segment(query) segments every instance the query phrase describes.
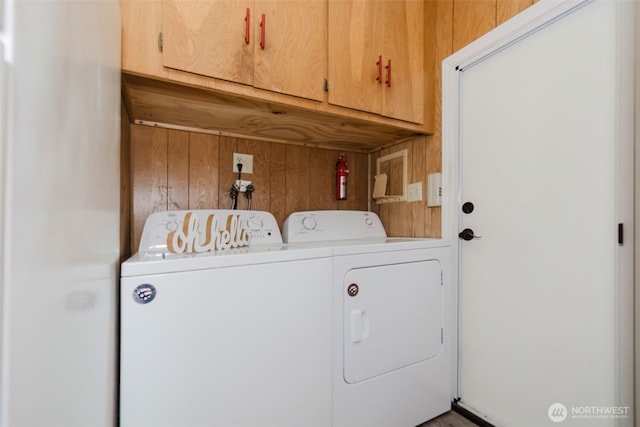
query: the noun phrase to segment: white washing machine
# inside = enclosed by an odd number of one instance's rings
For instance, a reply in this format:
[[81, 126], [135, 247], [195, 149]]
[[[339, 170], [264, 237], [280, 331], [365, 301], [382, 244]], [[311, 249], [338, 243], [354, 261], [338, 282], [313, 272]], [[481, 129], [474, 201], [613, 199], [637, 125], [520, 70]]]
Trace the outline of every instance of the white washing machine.
[[[275, 219], [270, 213], [241, 211], [191, 211], [189, 225], [185, 219], [186, 211], [154, 213], [146, 222], [138, 253], [122, 264], [121, 295], [120, 427], [199, 426], [253, 426], [294, 427], [309, 426], [326, 427], [331, 425], [332, 383], [331, 288], [331, 261], [329, 248], [290, 248], [284, 245]], [[247, 229], [251, 230], [250, 246], [225, 249], [216, 252], [178, 255], [169, 251], [170, 247], [203, 246], [216, 238], [227, 243]]]
[[438, 239], [387, 238], [378, 216], [371, 212], [351, 211], [315, 211], [294, 213], [286, 220], [283, 230], [285, 241], [294, 247], [331, 247], [332, 258], [333, 326], [333, 427], [412, 427], [448, 411], [451, 405], [450, 302], [450, 250], [448, 242]]

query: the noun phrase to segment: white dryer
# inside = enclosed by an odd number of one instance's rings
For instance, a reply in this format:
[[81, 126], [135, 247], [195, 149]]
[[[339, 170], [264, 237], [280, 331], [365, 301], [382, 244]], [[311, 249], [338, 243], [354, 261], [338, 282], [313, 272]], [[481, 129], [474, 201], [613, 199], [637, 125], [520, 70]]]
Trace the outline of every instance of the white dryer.
[[[326, 248], [290, 248], [283, 244], [277, 224], [272, 215], [264, 212], [232, 211], [192, 211], [188, 225], [185, 221], [186, 211], [154, 213], [146, 222], [138, 253], [122, 264], [121, 292], [120, 427], [201, 426], [255, 426], [292, 427], [309, 426], [326, 427], [331, 424], [332, 387], [331, 348], [331, 290], [327, 285], [331, 278], [330, 250]], [[250, 246], [224, 249], [208, 253], [179, 255], [171, 252], [168, 246], [192, 245], [202, 247], [219, 237], [222, 247], [245, 229], [251, 229]]]
[[294, 247], [331, 247], [332, 258], [333, 326], [333, 427], [412, 427], [446, 412], [451, 407], [450, 302], [450, 250], [448, 242], [438, 239], [387, 238], [378, 216], [371, 212], [351, 211], [314, 211], [293, 213], [286, 221], [283, 230], [284, 240]]

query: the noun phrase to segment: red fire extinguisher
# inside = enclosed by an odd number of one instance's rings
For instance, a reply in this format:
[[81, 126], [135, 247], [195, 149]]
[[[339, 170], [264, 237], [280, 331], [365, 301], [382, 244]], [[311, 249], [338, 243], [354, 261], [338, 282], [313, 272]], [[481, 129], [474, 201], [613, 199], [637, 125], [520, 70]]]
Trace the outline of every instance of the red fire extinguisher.
[[347, 176], [349, 172], [348, 166], [345, 159], [344, 155], [339, 155], [339, 157], [336, 166], [336, 200], [346, 200], [347, 196]]

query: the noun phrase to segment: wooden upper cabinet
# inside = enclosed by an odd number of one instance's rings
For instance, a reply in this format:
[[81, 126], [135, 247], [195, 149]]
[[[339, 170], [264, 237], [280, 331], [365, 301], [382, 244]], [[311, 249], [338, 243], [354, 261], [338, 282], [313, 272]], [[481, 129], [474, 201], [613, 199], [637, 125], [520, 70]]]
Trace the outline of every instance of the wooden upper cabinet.
[[316, 100], [324, 99], [323, 85], [326, 66], [326, 0], [283, 1], [249, 0], [164, 0], [162, 15], [163, 49], [163, 66], [170, 68], [249, 85], [276, 92]]
[[[384, 90], [382, 92], [382, 115], [423, 124], [424, 118], [425, 83], [424, 56], [424, 24], [423, 0], [417, 1], [385, 1], [385, 16], [383, 54], [384, 67], [391, 67], [385, 70]], [[390, 77], [391, 83], [385, 83]]]
[[329, 11], [328, 74], [329, 86], [328, 101], [332, 104], [380, 114], [381, 92], [381, 87], [376, 79], [378, 75], [378, 68], [377, 61], [382, 53], [378, 42], [383, 14], [382, 4], [378, 2], [342, 0], [329, 0]]
[[416, 123], [424, 123], [425, 78], [424, 65], [424, 13], [422, 0], [329, 0], [329, 49], [328, 68], [329, 90], [328, 101], [332, 104], [374, 113], [393, 118]]
[[[255, 50], [254, 77], [254, 86], [268, 90], [320, 101], [324, 99], [324, 81], [326, 77], [327, 51], [327, 15], [326, 0], [267, 1], [263, 0], [255, 0], [255, 42], [252, 42]], [[261, 47], [260, 41], [263, 29], [260, 25], [263, 13], [265, 18], [264, 35], [264, 48]]]
[[219, 0], [165, 0], [162, 8], [163, 58], [163, 65], [167, 67], [245, 84], [253, 84], [253, 39], [249, 43], [245, 43], [245, 19], [248, 8], [250, 13], [253, 8], [253, 1]]

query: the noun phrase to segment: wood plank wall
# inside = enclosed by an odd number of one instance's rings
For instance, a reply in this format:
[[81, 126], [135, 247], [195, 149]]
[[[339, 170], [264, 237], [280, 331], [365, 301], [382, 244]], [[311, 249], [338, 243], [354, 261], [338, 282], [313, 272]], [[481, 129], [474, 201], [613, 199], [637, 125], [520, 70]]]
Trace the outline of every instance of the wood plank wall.
[[[426, 203], [426, 178], [428, 174], [439, 170], [441, 164], [439, 151], [440, 147], [433, 143], [434, 137], [419, 136], [382, 150], [372, 155], [372, 174], [376, 173], [376, 159], [381, 156], [404, 150], [408, 150], [408, 183], [422, 182], [423, 190], [423, 200], [415, 202], [402, 202], [373, 205], [372, 210], [378, 213], [389, 236], [400, 237], [426, 237], [439, 236], [440, 230], [440, 208], [427, 208]], [[387, 174], [389, 178], [387, 194], [402, 194], [402, 160], [395, 159], [385, 164], [381, 164], [381, 172]]]
[[[426, 46], [432, 46], [432, 55], [426, 54], [425, 62], [427, 89], [427, 97], [433, 104], [435, 131], [433, 135], [417, 138], [388, 147], [373, 154], [373, 165], [376, 158], [399, 150], [408, 149], [410, 166], [409, 183], [421, 181], [423, 186], [423, 202], [408, 202], [380, 205], [376, 208], [389, 235], [400, 237], [439, 237], [441, 233], [441, 207], [430, 208], [426, 206], [427, 174], [441, 172], [442, 122], [441, 61], [531, 5], [538, 0], [425, 0], [425, 22], [434, 24], [425, 30]], [[394, 174], [393, 169], [399, 167], [392, 164], [388, 173], [392, 182]], [[390, 181], [391, 186], [396, 185]]]
[[[131, 125], [131, 161], [130, 168], [132, 193], [131, 234], [131, 251], [136, 253], [145, 219], [152, 213], [158, 211], [184, 209], [227, 209], [231, 206], [230, 187], [237, 178], [237, 174], [233, 172], [232, 157], [234, 152], [253, 154], [253, 174], [243, 174], [243, 179], [252, 181], [255, 188], [252, 204], [253, 210], [265, 210], [273, 213], [281, 227], [288, 214], [296, 211], [324, 209], [348, 209], [367, 210], [368, 178], [368, 154], [345, 152], [350, 170], [347, 201], [335, 200], [335, 169], [337, 158], [341, 151], [275, 143], [138, 125]], [[247, 200], [241, 195], [239, 202], [239, 209], [247, 208]]]

